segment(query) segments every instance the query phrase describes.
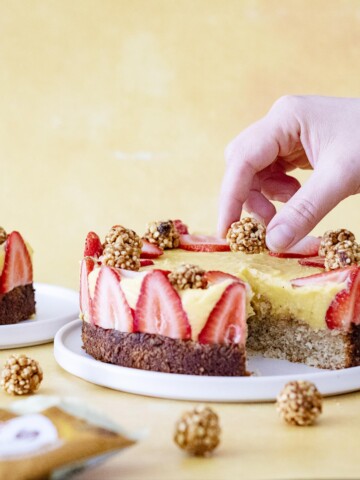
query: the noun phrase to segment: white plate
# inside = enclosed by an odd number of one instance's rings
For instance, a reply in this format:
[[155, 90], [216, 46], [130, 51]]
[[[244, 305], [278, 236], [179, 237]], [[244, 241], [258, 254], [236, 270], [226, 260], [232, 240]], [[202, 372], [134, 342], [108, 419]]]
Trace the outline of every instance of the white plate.
[[150, 396], [183, 400], [229, 402], [266, 401], [274, 401], [281, 388], [289, 381], [299, 379], [313, 381], [323, 395], [333, 395], [360, 390], [360, 367], [333, 371], [317, 369], [300, 364], [291, 363], [287, 361], [255, 357], [249, 358], [248, 369], [257, 375], [246, 377], [212, 377], [172, 374], [133, 369], [113, 365], [100, 362], [87, 355], [82, 348], [81, 331], [82, 320], [76, 320], [61, 328], [55, 337], [54, 344], [54, 354], [59, 365], [70, 373], [95, 384], [126, 392]]
[[39, 283], [35, 283], [36, 316], [32, 319], [22, 321], [17, 324], [0, 326], [0, 349], [7, 349], [41, 344], [53, 341], [55, 335], [58, 330], [67, 323], [79, 317], [79, 293], [73, 290], [58, 286]]

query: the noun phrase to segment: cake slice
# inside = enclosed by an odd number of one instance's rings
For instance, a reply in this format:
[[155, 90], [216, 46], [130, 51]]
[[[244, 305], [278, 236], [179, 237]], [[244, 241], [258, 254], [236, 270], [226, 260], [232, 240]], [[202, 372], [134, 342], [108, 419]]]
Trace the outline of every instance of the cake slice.
[[0, 325], [14, 324], [24, 320], [28, 319], [35, 314], [35, 300], [33, 284], [33, 272], [31, 256], [32, 253], [31, 248], [23, 239], [20, 233], [16, 231], [6, 234], [5, 230], [0, 227]]

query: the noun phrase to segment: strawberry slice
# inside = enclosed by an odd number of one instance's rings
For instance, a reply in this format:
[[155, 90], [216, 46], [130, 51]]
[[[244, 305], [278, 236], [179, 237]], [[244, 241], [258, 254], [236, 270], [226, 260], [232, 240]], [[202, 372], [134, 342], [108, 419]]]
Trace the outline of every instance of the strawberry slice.
[[156, 245], [151, 243], [144, 239], [142, 239], [143, 244], [140, 257], [144, 259], [155, 259], [162, 255], [164, 253], [162, 249]]
[[238, 282], [235, 282], [227, 287], [211, 312], [205, 325], [199, 334], [198, 341], [201, 343], [220, 344], [245, 343], [247, 326], [246, 321], [246, 291], [245, 286]]
[[177, 220], [173, 220], [173, 221], [175, 228], [180, 235], [183, 234], [189, 234], [188, 227], [187, 225], [183, 223], [180, 219], [175, 219]]
[[93, 304], [93, 316], [95, 324], [105, 329], [115, 329], [124, 332], [129, 333], [134, 331], [133, 324], [133, 317], [132, 312], [120, 285], [120, 277], [117, 271], [107, 266], [102, 266], [96, 282]]
[[235, 276], [221, 271], [217, 271], [213, 270], [214, 271], [208, 271], [204, 274], [209, 283], [215, 284], [218, 283], [228, 280], [239, 281], [237, 282], [243, 283], [240, 279]]
[[289, 249], [285, 252], [269, 252], [269, 255], [274, 256], [280, 258], [298, 258], [313, 257], [318, 256], [318, 252], [321, 240], [320, 238], [311, 236], [307, 236], [301, 240], [295, 245]]
[[324, 257], [316, 256], [314, 257], [310, 257], [302, 258], [298, 260], [298, 263], [303, 266], [307, 266], [319, 268], [325, 268], [325, 261]]
[[87, 235], [85, 242], [84, 255], [84, 257], [94, 257], [98, 258], [102, 255], [103, 249], [99, 236], [94, 232], [89, 232]]
[[92, 302], [89, 290], [88, 280], [88, 276], [94, 268], [95, 263], [91, 258], [87, 257], [88, 258], [83, 259], [81, 263], [80, 272], [80, 311], [84, 319], [92, 323]]
[[326, 322], [329, 329], [338, 329], [349, 330], [352, 323], [356, 325], [360, 325], [360, 268], [356, 267], [354, 268], [350, 267], [350, 272], [347, 287], [343, 291], [338, 292], [328, 309], [326, 313]]
[[180, 248], [186, 250], [190, 251], [203, 252], [217, 252], [230, 251], [230, 248], [225, 239], [219, 238], [214, 236], [198, 235], [192, 235], [187, 234], [183, 235], [180, 235]]
[[348, 330], [351, 324], [360, 324], [360, 267], [356, 266], [351, 266], [331, 271], [292, 280], [291, 281], [292, 286], [297, 287], [301, 287], [311, 285], [322, 285], [330, 282], [341, 283], [346, 283], [346, 287], [335, 295], [326, 313], [325, 319], [329, 329], [339, 329]]
[[141, 267], [145, 267], [147, 266], [154, 265], [154, 264], [153, 260], [147, 259], [140, 259], [140, 263]]
[[8, 235], [5, 246], [5, 254], [3, 270], [0, 279], [0, 293], [7, 293], [19, 286], [31, 284], [33, 280], [33, 269], [30, 255], [23, 239], [19, 232], [14, 231]]
[[335, 270], [327, 272], [323, 272], [305, 277], [302, 277], [290, 280], [291, 285], [294, 287], [300, 287], [312, 285], [322, 285], [326, 284], [330, 282], [335, 283], [340, 283], [347, 282], [350, 277], [351, 271], [359, 267], [346, 267], [344, 268]]
[[161, 335], [176, 339], [191, 339], [191, 328], [186, 314], [182, 306], [181, 300], [178, 294], [168, 280], [166, 276], [163, 272], [154, 270], [146, 275], [143, 281], [135, 311], [135, 331]]

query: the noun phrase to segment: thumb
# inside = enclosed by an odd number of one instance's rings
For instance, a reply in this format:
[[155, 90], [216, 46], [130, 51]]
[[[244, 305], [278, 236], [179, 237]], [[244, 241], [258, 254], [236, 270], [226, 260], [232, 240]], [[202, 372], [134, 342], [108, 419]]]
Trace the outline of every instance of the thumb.
[[342, 200], [347, 196], [353, 192], [348, 191], [349, 184], [344, 177], [344, 172], [340, 172], [333, 169], [328, 165], [326, 169], [320, 166], [315, 170], [307, 182], [293, 196], [284, 206], [280, 212], [272, 219], [268, 226], [267, 231], [266, 242], [269, 249], [273, 251], [284, 251], [294, 245], [312, 230], [322, 218]]

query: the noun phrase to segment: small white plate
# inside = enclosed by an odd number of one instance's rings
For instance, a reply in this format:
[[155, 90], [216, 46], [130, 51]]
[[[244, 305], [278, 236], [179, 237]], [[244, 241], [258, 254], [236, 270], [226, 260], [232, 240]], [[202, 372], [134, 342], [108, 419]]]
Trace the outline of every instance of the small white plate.
[[326, 396], [360, 390], [360, 367], [332, 371], [328, 370], [322, 370], [282, 360], [268, 359], [261, 357], [250, 357], [247, 370], [255, 372], [253, 376], [245, 377], [211, 377], [163, 373], [127, 368], [100, 362], [87, 355], [82, 348], [81, 331], [82, 320], [76, 320], [61, 328], [54, 338], [54, 354], [59, 365], [70, 373], [95, 384], [126, 392], [150, 396], [182, 400], [228, 402], [269, 401], [273, 401], [286, 382], [293, 380], [306, 380], [314, 382], [322, 394]]
[[41, 344], [53, 341], [55, 334], [62, 326], [79, 317], [79, 293], [73, 290], [58, 286], [39, 283], [35, 283], [36, 314], [34, 318], [11, 325], [0, 325], [0, 349], [8, 349]]

